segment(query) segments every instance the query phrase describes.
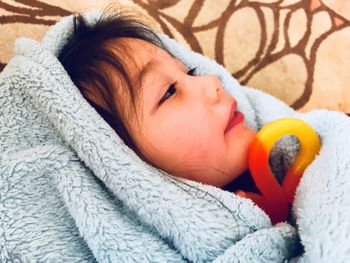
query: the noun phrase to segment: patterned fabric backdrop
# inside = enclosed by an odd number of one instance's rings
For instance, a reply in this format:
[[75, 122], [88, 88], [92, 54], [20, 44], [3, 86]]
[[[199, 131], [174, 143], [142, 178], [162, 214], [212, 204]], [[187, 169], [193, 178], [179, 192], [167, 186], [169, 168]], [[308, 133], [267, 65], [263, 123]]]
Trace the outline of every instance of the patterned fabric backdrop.
[[14, 40], [22, 36], [40, 40], [49, 26], [55, 23], [61, 17], [79, 11], [100, 11], [110, 4], [128, 4], [131, 8], [148, 16], [148, 20], [151, 24], [194, 50], [216, 60], [227, 68], [242, 84], [263, 90], [281, 99], [296, 109], [305, 111], [316, 108], [326, 108], [350, 113], [349, 65], [350, 57], [350, 0], [344, 0], [148, 0], [120, 0], [116, 1], [74, 0], [19, 0], [15, 1], [1, 0], [0, 5], [0, 71], [11, 58]]

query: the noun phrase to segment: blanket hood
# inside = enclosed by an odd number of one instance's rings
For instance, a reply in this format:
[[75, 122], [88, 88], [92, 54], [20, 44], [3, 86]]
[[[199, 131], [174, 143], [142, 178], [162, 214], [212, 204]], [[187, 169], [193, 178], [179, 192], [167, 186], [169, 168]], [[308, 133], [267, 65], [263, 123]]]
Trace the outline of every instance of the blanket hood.
[[[295, 230], [289, 224], [282, 224], [272, 227], [269, 218], [249, 200], [240, 198], [217, 188], [185, 180], [175, 180], [169, 175], [146, 164], [132, 151], [122, 141], [81, 95], [58, 60], [57, 56], [72, 32], [72, 16], [64, 18], [49, 30], [41, 43], [27, 38], [16, 39], [15, 56], [1, 73], [0, 84], [1, 123], [5, 127], [1, 131], [1, 192], [3, 200], [8, 199], [12, 205], [7, 206], [5, 201], [1, 201], [1, 210], [5, 219], [1, 221], [0, 233], [13, 237], [8, 230], [12, 229], [17, 237], [1, 243], [4, 247], [0, 259], [4, 261], [18, 257], [27, 262], [39, 261], [119, 262], [141, 261], [146, 262], [225, 262], [246, 259], [250, 262], [282, 261], [295, 255], [297, 240]], [[264, 119], [257, 116], [248, 95], [223, 67], [203, 56], [188, 50], [171, 39], [160, 34], [170, 51], [188, 66], [198, 66], [199, 74], [217, 74], [228, 92], [240, 101], [239, 109], [246, 114], [249, 125], [258, 129], [264, 122], [283, 114], [283, 110]], [[98, 17], [98, 13], [86, 14], [92, 22]], [[287, 106], [284, 112], [292, 112]]]

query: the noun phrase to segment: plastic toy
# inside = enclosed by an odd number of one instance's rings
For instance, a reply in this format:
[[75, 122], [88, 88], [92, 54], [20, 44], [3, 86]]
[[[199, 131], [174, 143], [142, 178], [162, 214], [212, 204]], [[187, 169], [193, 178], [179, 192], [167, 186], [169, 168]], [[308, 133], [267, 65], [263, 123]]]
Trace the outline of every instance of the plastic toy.
[[[258, 189], [259, 189], [262, 195], [249, 192], [240, 192], [240, 196], [249, 198], [267, 213], [270, 217], [273, 224], [287, 220], [289, 209], [294, 199], [294, 194], [304, 171], [307, 167], [314, 159], [320, 148], [320, 141], [315, 131], [305, 122], [301, 120], [293, 118], [284, 118], [272, 122], [263, 127], [257, 134], [255, 139], [251, 145], [249, 151], [249, 169]], [[287, 172], [281, 185], [280, 185], [270, 169], [269, 162], [269, 155], [272, 148], [277, 141], [285, 135], [293, 135], [297, 137], [300, 144], [300, 150], [298, 156]]]

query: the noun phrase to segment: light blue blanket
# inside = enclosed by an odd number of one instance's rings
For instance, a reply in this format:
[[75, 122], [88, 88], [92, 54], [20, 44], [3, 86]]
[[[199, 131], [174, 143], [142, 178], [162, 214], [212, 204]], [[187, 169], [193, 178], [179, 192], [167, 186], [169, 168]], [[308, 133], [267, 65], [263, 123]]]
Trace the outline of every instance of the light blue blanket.
[[[66, 17], [49, 30], [41, 43], [27, 38], [19, 38], [15, 44], [15, 55], [0, 75], [0, 262], [286, 262], [349, 262], [350, 254], [350, 176], [350, 121], [344, 114], [330, 111], [314, 111], [307, 114], [297, 113], [282, 102], [260, 91], [240, 86], [222, 66], [199, 54], [190, 51], [166, 36], [160, 35], [170, 51], [188, 66], [196, 66], [199, 74], [218, 74], [226, 90], [239, 101], [239, 110], [245, 114], [248, 124], [258, 130], [265, 124], [280, 117], [293, 116], [303, 119], [315, 128], [322, 141], [322, 147], [319, 155], [306, 171], [298, 188], [293, 209], [296, 226], [281, 222], [273, 227], [267, 215], [250, 201], [214, 187], [184, 180], [178, 181], [161, 171], [149, 166], [136, 156], [83, 98], [68, 76], [56, 57], [72, 31], [72, 17]], [[295, 144], [286, 143], [281, 151], [287, 155], [295, 154]], [[89, 14], [92, 24], [98, 14]]]

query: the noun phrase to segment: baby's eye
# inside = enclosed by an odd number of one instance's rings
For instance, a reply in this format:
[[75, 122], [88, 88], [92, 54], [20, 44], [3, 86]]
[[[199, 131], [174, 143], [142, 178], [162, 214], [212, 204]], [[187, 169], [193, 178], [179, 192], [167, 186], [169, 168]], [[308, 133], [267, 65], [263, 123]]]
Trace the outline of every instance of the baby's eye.
[[194, 76], [194, 73], [196, 69], [196, 67], [195, 67], [191, 69], [186, 73], [189, 75]]
[[[171, 84], [164, 95], [161, 99], [159, 103], [159, 105], [163, 103], [166, 100], [172, 95], [176, 92], [176, 82], [172, 84]], [[193, 68], [191, 69], [186, 73], [189, 75], [193, 76], [196, 69], [197, 68]], [[169, 93], [169, 97], [168, 95]]]
[[[161, 99], [159, 103], [159, 105], [163, 103], [166, 100], [172, 95], [176, 92], [176, 81], [175, 83], [171, 84], [164, 95]], [[169, 96], [167, 95], [170, 94]]]

